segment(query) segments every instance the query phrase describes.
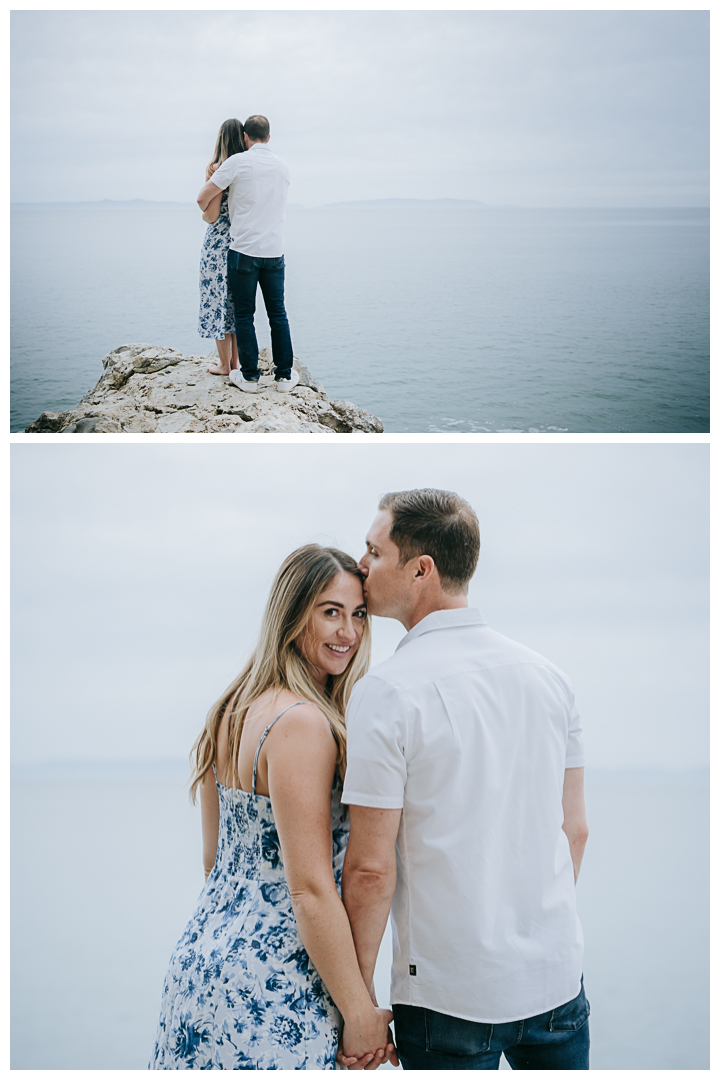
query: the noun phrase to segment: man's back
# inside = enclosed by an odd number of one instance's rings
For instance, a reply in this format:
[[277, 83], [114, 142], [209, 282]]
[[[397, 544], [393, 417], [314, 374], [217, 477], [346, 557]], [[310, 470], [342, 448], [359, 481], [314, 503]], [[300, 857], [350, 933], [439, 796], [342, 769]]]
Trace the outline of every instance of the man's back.
[[572, 692], [563, 674], [541, 656], [491, 630], [476, 610], [435, 611], [413, 627], [392, 658], [377, 667], [355, 687], [348, 712], [348, 766], [343, 801], [357, 805], [404, 810], [398, 838], [398, 881], [392, 908], [395, 930], [392, 1002], [425, 1007], [466, 1019], [502, 1023], [550, 1010], [579, 993], [583, 939], [575, 911], [574, 877], [568, 842], [563, 831], [562, 791], [565, 768], [583, 765], [579, 725]]
[[282, 256], [284, 247], [284, 222], [289, 182], [289, 173], [286, 163], [263, 143], [253, 143], [247, 151], [230, 157], [218, 169], [211, 179], [219, 187], [224, 188], [229, 184], [228, 208], [231, 221], [231, 249], [253, 257], [271, 258]]

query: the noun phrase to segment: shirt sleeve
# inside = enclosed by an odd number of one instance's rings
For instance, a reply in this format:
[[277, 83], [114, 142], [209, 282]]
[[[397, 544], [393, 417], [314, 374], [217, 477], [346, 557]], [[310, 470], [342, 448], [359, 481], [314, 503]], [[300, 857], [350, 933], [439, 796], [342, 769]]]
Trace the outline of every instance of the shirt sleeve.
[[582, 767], [585, 763], [584, 747], [580, 717], [574, 697], [571, 690], [570, 697], [571, 712], [568, 733], [568, 740], [566, 754], [566, 768]]
[[210, 181], [220, 188], [225, 190], [236, 176], [239, 163], [236, 159], [243, 155], [233, 155], [225, 160], [211, 176]]
[[343, 803], [381, 809], [402, 809], [407, 771], [405, 754], [406, 740], [406, 725], [400, 699], [396, 692], [383, 681], [372, 676], [365, 676], [353, 689], [346, 715], [347, 739], [347, 768], [342, 799]]

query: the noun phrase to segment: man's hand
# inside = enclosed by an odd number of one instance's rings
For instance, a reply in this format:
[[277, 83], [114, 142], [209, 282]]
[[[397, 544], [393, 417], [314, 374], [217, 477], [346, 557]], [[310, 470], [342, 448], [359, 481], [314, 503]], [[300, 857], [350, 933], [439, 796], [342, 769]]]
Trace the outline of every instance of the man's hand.
[[398, 1064], [397, 1055], [389, 1028], [389, 1024], [392, 1019], [392, 1012], [388, 1009], [374, 1008], [373, 1013], [356, 1020], [345, 1021], [341, 1046], [338, 1051], [337, 1059], [340, 1064], [349, 1069], [375, 1069], [386, 1060], [390, 1060], [394, 1065]]

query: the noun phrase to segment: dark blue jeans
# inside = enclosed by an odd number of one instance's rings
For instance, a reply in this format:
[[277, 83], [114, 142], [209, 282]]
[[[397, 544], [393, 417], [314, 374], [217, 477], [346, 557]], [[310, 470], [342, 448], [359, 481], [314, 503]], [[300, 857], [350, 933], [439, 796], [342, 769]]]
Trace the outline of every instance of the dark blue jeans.
[[480, 1023], [457, 1018], [415, 1006], [393, 1005], [395, 1036], [399, 1056], [403, 1069], [432, 1069], [453, 1070], [498, 1069], [503, 1052], [512, 1069], [529, 1070], [546, 1070], [589, 1069], [589, 1005], [582, 986], [577, 998], [553, 1010], [527, 1019], [501, 1024]]
[[270, 325], [272, 354], [275, 367], [275, 379], [290, 379], [293, 360], [293, 352], [288, 321], [284, 304], [284, 256], [273, 258], [252, 257], [230, 249], [228, 253], [227, 267], [228, 273], [228, 285], [234, 304], [237, 345], [241, 370], [245, 378], [255, 382], [259, 377], [258, 358], [258, 347], [254, 324], [257, 286], [260, 285]]

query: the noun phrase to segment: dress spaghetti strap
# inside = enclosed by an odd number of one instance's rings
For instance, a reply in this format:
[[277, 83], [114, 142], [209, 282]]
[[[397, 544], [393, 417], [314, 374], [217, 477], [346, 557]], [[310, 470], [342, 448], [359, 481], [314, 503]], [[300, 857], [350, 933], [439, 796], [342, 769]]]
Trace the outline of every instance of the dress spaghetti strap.
[[274, 724], [290, 709], [298, 705], [309, 704], [305, 702], [299, 701], [284, 709], [265, 729], [258, 745], [255, 755], [253, 767], [252, 784], [252, 795], [256, 795], [256, 777], [258, 758], [260, 750], [269, 732]]

